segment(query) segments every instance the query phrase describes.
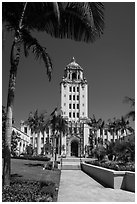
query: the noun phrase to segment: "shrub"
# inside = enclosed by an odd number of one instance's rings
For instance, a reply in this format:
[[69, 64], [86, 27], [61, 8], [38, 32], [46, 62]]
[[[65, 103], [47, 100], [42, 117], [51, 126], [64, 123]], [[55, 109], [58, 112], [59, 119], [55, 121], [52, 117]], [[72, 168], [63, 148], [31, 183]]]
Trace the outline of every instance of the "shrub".
[[54, 169], [53, 166], [53, 161], [49, 161], [45, 164], [44, 168], [48, 170], [57, 169], [58, 167], [58, 162], [56, 160], [54, 163]]
[[100, 145], [94, 148], [93, 151], [94, 156], [97, 157], [97, 158], [100, 162], [104, 157], [106, 155], [106, 151], [104, 147], [102, 147], [104, 146], [100, 144]]
[[124, 162], [108, 161], [104, 162], [98, 161], [89, 161], [85, 163], [91, 164], [93, 165], [102, 167], [118, 171], [133, 171], [134, 173], [135, 169], [135, 164], [132, 162], [124, 163]]
[[44, 161], [48, 161], [51, 159], [45, 156], [31, 156], [25, 155], [21, 157], [19, 156], [15, 156], [11, 158], [18, 159], [31, 160]]
[[47, 202], [51, 201], [51, 202], [55, 201], [55, 196], [57, 196], [56, 187], [55, 183], [48, 181], [49, 182], [45, 182], [23, 181], [12, 181], [10, 187], [3, 188], [2, 195], [2, 201], [5, 202], [42, 202]]

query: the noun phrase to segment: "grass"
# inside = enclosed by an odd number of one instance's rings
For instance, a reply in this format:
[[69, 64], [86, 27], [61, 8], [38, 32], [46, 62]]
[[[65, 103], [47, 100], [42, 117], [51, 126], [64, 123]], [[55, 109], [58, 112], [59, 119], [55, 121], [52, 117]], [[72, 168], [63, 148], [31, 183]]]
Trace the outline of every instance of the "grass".
[[[12, 197], [21, 197], [16, 194], [22, 195], [24, 191], [23, 192], [19, 191], [16, 192], [18, 193], [14, 193], [16, 190], [18, 188], [26, 189], [25, 192], [27, 195], [29, 197], [27, 201], [32, 201], [30, 197], [32, 197], [33, 195], [33, 201], [39, 201], [46, 201], [47, 198], [51, 201], [57, 202], [57, 197], [60, 179], [60, 170], [57, 169], [53, 170], [43, 170], [43, 165], [44, 167], [45, 162], [41, 161], [21, 160], [17, 159], [12, 159], [11, 162], [11, 188], [13, 189], [3, 189], [4, 194], [8, 193], [6, 192], [11, 192], [11, 194], [12, 200], [8, 200], [9, 201], [13, 201], [17, 202], [18, 200]], [[52, 193], [52, 198], [47, 197], [47, 195], [51, 195]], [[35, 198], [34, 198], [33, 194], [35, 194]], [[43, 200], [39, 200], [42, 199], [43, 197]], [[32, 191], [36, 190], [35, 191], [35, 192]], [[43, 196], [46, 195], [46, 197]], [[9, 199], [8, 196], [7, 199]], [[2, 200], [5, 201], [7, 201], [6, 200]], [[13, 191], [14, 188], [14, 192]]]

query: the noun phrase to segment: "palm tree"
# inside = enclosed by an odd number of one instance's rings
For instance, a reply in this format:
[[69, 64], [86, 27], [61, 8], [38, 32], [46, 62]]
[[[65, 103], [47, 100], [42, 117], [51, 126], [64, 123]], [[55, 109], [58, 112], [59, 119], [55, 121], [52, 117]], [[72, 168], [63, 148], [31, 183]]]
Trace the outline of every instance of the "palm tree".
[[29, 52], [27, 51], [31, 50], [38, 60], [38, 58], [43, 60], [47, 69], [47, 73], [49, 80], [51, 79], [52, 63], [50, 58], [47, 52], [45, 47], [42, 47], [34, 37], [32, 37], [31, 32], [33, 30], [41, 31], [45, 31], [52, 36], [58, 38], [68, 38], [80, 41], [92, 42], [102, 34], [104, 26], [103, 7], [102, 3], [86, 2], [75, 3], [69, 2], [71, 3], [65, 2], [67, 3], [58, 2], [60, 3], [52, 2], [48, 3], [44, 2], [37, 3], [31, 2], [14, 2], [9, 3], [5, 2], [2, 5], [3, 12], [2, 13], [3, 22], [7, 23], [6, 24], [6, 28], [14, 32], [14, 37], [11, 50], [10, 61], [11, 67], [10, 72], [8, 92], [7, 103], [6, 116], [5, 146], [4, 157], [3, 180], [5, 186], [10, 186], [10, 172], [11, 166], [10, 161], [11, 145], [12, 123], [13, 108], [15, 91], [16, 80], [19, 61], [20, 61], [20, 54], [23, 47], [25, 56], [28, 56]]
[[101, 140], [100, 142], [102, 143], [103, 146], [103, 131], [105, 126], [105, 122], [101, 119], [99, 121], [99, 125], [98, 123], [100, 132]]
[[129, 126], [129, 121], [127, 120], [122, 116], [119, 122], [119, 124], [121, 132], [125, 133], [124, 132], [126, 133], [126, 137], [128, 135], [128, 131], [132, 132], [133, 134], [134, 132], [133, 128]]
[[35, 136], [37, 133], [37, 154], [40, 154], [41, 152], [41, 146], [40, 133], [42, 133], [44, 137], [44, 131], [48, 128], [47, 121], [48, 120], [46, 115], [45, 112], [40, 114], [38, 114], [38, 110], [37, 109], [34, 113], [34, 114], [31, 112], [30, 112], [28, 120], [26, 121], [25, 122], [26, 125], [29, 126], [30, 130], [31, 130], [31, 134], [33, 134], [33, 138], [34, 144], [33, 146], [35, 147]]
[[92, 137], [94, 134], [94, 138], [95, 144], [96, 146], [98, 142], [97, 139], [97, 132], [101, 126], [100, 125], [104, 123], [101, 118], [97, 120], [95, 117], [95, 115], [94, 114], [92, 119], [91, 117], [89, 122], [88, 123], [88, 124], [91, 128], [93, 132]]
[[[125, 104], [126, 103], [130, 103], [132, 109], [133, 108], [135, 107], [135, 100], [136, 99], [132, 98], [126, 96], [124, 99]], [[125, 116], [125, 119], [132, 118], [133, 121], [135, 121], [135, 110], [133, 110], [129, 111]]]
[[[50, 125], [50, 127], [52, 131], [52, 135], [53, 151], [53, 160], [54, 162], [54, 158], [56, 162], [57, 144], [57, 140], [58, 142], [58, 154], [61, 155], [62, 140], [62, 136], [66, 133], [68, 128], [68, 124], [66, 120], [63, 117], [60, 112], [59, 110], [58, 112], [56, 107], [55, 109], [51, 115], [52, 117], [49, 123]], [[53, 165], [54, 167], [54, 164]]]
[[109, 118], [108, 123], [106, 126], [107, 126], [107, 129], [113, 137], [113, 143], [115, 140], [115, 134], [117, 134], [118, 128], [118, 122], [115, 117], [112, 122], [111, 118], [110, 120]]
[[62, 136], [64, 136], [68, 129], [68, 124], [66, 120], [65, 120], [61, 114], [59, 114], [56, 119], [57, 126], [56, 127], [57, 130], [59, 134], [58, 140], [58, 144], [59, 150], [58, 154], [61, 155], [62, 143]]

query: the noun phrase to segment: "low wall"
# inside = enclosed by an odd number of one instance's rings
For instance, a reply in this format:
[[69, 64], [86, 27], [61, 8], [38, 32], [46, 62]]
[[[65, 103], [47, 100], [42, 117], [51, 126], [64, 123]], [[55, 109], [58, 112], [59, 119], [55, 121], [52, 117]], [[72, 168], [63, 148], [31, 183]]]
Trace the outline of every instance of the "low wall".
[[125, 190], [135, 192], [135, 173], [133, 172], [134, 173], [130, 172], [126, 172], [124, 179], [125, 179], [125, 184], [124, 188]]
[[87, 164], [83, 162], [82, 164], [81, 162], [81, 170], [86, 173], [93, 178], [106, 187], [108, 187], [116, 189], [121, 189], [130, 191], [135, 192], [135, 173], [123, 171], [117, 171], [96, 166], [89, 164]]

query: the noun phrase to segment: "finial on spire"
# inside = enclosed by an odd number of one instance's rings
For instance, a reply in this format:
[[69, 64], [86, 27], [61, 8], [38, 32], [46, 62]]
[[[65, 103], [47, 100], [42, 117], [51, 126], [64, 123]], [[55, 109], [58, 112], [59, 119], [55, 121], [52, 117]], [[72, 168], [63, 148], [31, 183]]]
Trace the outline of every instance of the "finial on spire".
[[72, 61], [72, 62], [76, 62], [75, 58], [73, 56]]

